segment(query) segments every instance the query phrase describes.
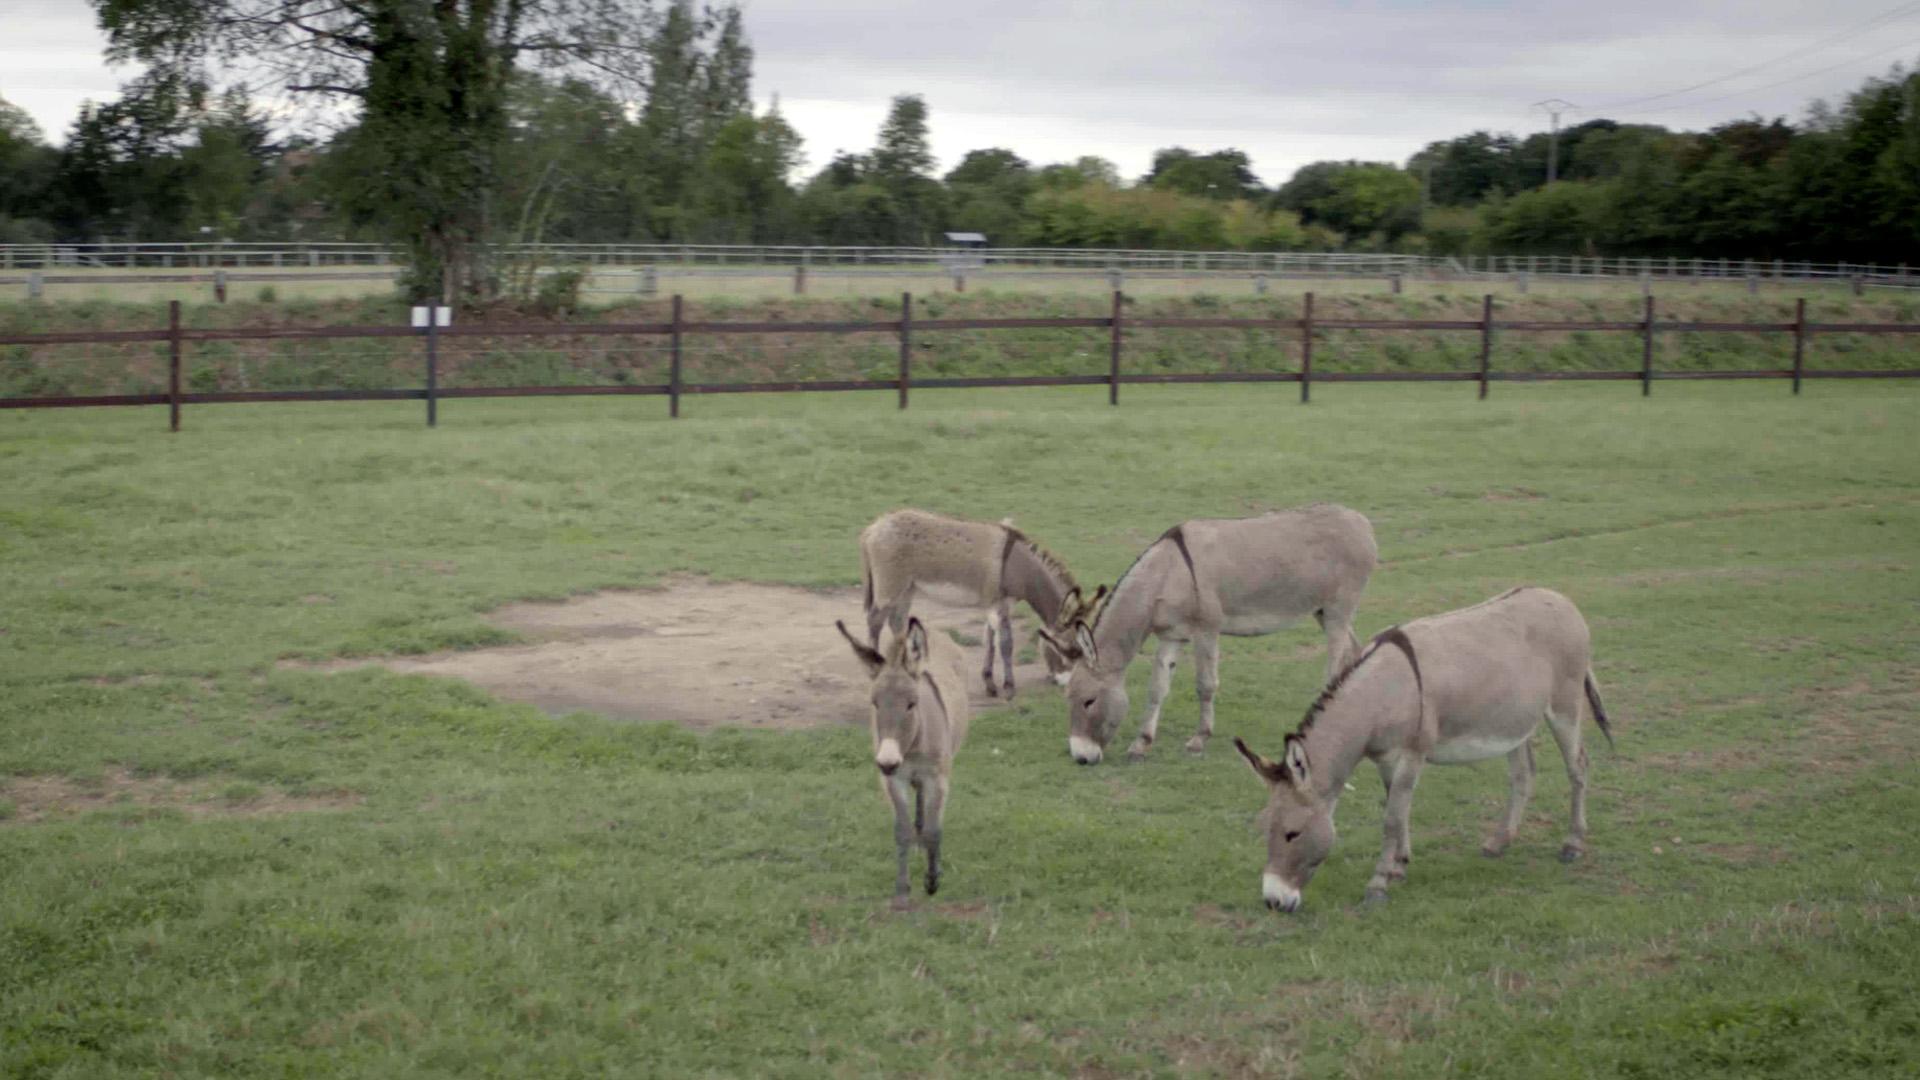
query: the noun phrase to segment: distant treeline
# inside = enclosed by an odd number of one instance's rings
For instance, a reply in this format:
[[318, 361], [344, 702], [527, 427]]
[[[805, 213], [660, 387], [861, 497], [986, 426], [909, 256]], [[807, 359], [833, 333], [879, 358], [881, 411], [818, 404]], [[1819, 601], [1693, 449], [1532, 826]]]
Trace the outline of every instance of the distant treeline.
[[[484, 221], [495, 239], [509, 241], [896, 244], [936, 244], [944, 231], [981, 231], [996, 245], [1194, 249], [1411, 251], [1434, 254], [1523, 253], [1920, 261], [1920, 76], [1899, 72], [1869, 80], [1838, 106], [1815, 102], [1799, 123], [1750, 117], [1697, 133], [1594, 119], [1559, 134], [1559, 182], [1546, 184], [1548, 137], [1476, 132], [1426, 146], [1404, 164], [1318, 161], [1269, 190], [1240, 150], [1161, 149], [1147, 174], [1130, 181], [1098, 156], [1041, 166], [999, 147], [973, 150], [943, 176], [935, 175], [926, 102], [914, 94], [897, 97], [869, 152], [837, 155], [802, 180], [802, 141], [775, 106], [757, 113], [750, 104], [751, 53], [738, 10], [698, 19], [682, 3], [650, 42], [648, 91], [637, 105], [590, 81], [529, 70], [514, 72], [506, 96], [507, 142], [490, 164]], [[139, 78], [116, 101], [87, 107], [56, 148], [20, 110], [0, 100], [0, 242], [227, 239], [248, 241], [391, 239], [394, 172], [411, 168], [354, 124], [321, 137], [282, 134], [242, 91], [211, 94], [174, 79]]]

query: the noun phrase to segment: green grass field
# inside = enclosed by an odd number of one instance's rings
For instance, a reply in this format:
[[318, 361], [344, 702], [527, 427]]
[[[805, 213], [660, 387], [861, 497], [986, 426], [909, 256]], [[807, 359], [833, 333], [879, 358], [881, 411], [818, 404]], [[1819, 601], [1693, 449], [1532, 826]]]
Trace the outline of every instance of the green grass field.
[[[172, 437], [155, 409], [0, 414], [0, 1061], [4, 1077], [993, 1075], [1911, 1076], [1920, 1060], [1920, 867], [1913, 838], [1920, 725], [1920, 386], [1820, 383], [1795, 400], [1774, 384], [1506, 387], [1479, 403], [1461, 386], [1328, 386], [1301, 408], [1291, 388], [1129, 388], [1115, 410], [1101, 388], [919, 393], [906, 413], [873, 394], [698, 398], [672, 423], [654, 401], [451, 401], [429, 432], [416, 405], [208, 406]], [[1379, 779], [1364, 769], [1340, 810], [1341, 839], [1293, 918], [1260, 906], [1262, 791], [1224, 737], [1272, 747], [1311, 701], [1323, 663], [1312, 627], [1224, 645], [1218, 739], [1202, 758], [1179, 751], [1197, 713], [1185, 662], [1152, 759], [1076, 769], [1064, 753], [1064, 704], [1048, 690], [980, 718], [956, 768], [940, 896], [894, 915], [890, 825], [860, 729], [707, 733], [508, 705], [463, 685], [371, 670], [325, 675], [276, 661], [497, 644], [481, 613], [508, 600], [650, 584], [672, 571], [823, 587], [856, 581], [855, 532], [877, 512], [903, 503], [1020, 522], [1091, 582], [1112, 581], [1144, 543], [1186, 516], [1247, 514], [1321, 498], [1370, 515], [1385, 559], [1360, 609], [1364, 633], [1532, 582], [1563, 590], [1586, 612], [1620, 747], [1594, 746], [1588, 859], [1559, 864], [1567, 786], [1548, 738], [1525, 832], [1502, 861], [1477, 854], [1506, 792], [1504, 763], [1427, 770], [1414, 804], [1413, 873], [1379, 909], [1357, 903], [1379, 846]]]

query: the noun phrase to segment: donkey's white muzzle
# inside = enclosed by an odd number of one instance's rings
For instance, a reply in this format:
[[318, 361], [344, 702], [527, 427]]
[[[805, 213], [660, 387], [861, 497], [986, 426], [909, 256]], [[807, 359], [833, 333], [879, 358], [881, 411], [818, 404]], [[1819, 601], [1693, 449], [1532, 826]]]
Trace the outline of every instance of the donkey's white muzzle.
[[902, 755], [898, 742], [893, 739], [885, 739], [880, 744], [875, 754], [875, 763], [882, 773], [890, 775], [898, 768], [902, 761]]
[[1266, 904], [1270, 909], [1291, 913], [1298, 910], [1301, 904], [1301, 895], [1299, 890], [1287, 884], [1276, 874], [1270, 872], [1263, 874], [1262, 885], [1263, 896]]
[[1075, 735], [1069, 737], [1069, 746], [1070, 754], [1077, 763], [1084, 765], [1090, 765], [1099, 763], [1103, 756], [1103, 750], [1099, 745], [1088, 739]]

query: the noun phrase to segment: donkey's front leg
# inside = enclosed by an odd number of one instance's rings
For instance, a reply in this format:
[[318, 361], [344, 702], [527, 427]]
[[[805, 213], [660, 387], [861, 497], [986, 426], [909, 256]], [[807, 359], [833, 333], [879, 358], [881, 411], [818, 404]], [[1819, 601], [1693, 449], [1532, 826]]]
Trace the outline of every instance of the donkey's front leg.
[[1502, 855], [1516, 835], [1533, 790], [1535, 771], [1535, 763], [1530, 739], [1509, 753], [1510, 795], [1505, 819], [1494, 834], [1485, 841], [1481, 851], [1490, 858]]
[[1219, 641], [1217, 635], [1208, 633], [1196, 635], [1193, 640], [1196, 674], [1196, 688], [1199, 704], [1199, 725], [1195, 735], [1186, 743], [1186, 750], [1195, 753], [1203, 752], [1214, 727], [1214, 702], [1219, 683], [1218, 670]]
[[1181, 642], [1170, 638], [1161, 638], [1158, 643], [1150, 678], [1150, 691], [1148, 708], [1137, 738], [1128, 750], [1129, 757], [1137, 759], [1144, 756], [1156, 739], [1159, 718], [1164, 701], [1170, 691], [1172, 676]]
[[908, 905], [910, 882], [908, 867], [909, 854], [914, 844], [916, 832], [913, 813], [908, 807], [907, 784], [905, 778], [897, 774], [893, 776], [882, 776], [881, 784], [894, 809], [897, 868], [893, 899], [894, 909], [904, 910]]
[[997, 687], [994, 679], [993, 670], [996, 647], [996, 631], [993, 613], [989, 611], [983, 626], [984, 648], [983, 667], [981, 671], [986, 693], [990, 697], [997, 696]]
[[944, 808], [949, 786], [947, 777], [943, 775], [925, 782], [931, 790], [926, 799], [926, 812], [924, 823], [919, 832], [920, 841], [927, 851], [926, 893], [930, 896], [938, 891], [941, 869], [940, 849]]
[[1367, 884], [1365, 898], [1370, 903], [1385, 901], [1389, 883], [1405, 878], [1411, 857], [1409, 816], [1413, 794], [1423, 762], [1417, 755], [1402, 752], [1380, 761], [1379, 768], [1387, 793], [1383, 829], [1383, 850], [1373, 876]]

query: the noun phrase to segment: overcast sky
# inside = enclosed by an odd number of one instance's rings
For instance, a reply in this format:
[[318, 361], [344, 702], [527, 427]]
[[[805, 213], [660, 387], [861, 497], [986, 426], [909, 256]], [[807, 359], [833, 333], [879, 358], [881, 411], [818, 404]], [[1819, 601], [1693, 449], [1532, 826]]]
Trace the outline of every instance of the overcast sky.
[[[1188, 4], [1029, 0], [744, 0], [760, 101], [779, 93], [784, 113], [805, 138], [808, 173], [839, 151], [869, 148], [893, 94], [921, 93], [930, 105], [932, 140], [943, 171], [972, 148], [1004, 145], [1039, 165], [1092, 153], [1114, 160], [1127, 178], [1141, 174], [1156, 147], [1240, 148], [1270, 185], [1313, 160], [1353, 158], [1401, 162], [1427, 142], [1481, 128], [1522, 133], [1547, 126], [1535, 102], [1556, 97], [1579, 105], [1565, 123], [1599, 116], [1695, 129], [1745, 115], [1801, 117], [1810, 98], [1841, 96], [1864, 78], [1920, 54], [1920, 1], [1684, 0], [1413, 2], [1344, 3], [1333, 0], [1197, 0]], [[0, 0], [0, 96], [28, 110], [55, 142], [63, 137], [83, 100], [108, 100], [131, 71], [108, 69], [98, 57], [103, 43], [86, 0]]]

